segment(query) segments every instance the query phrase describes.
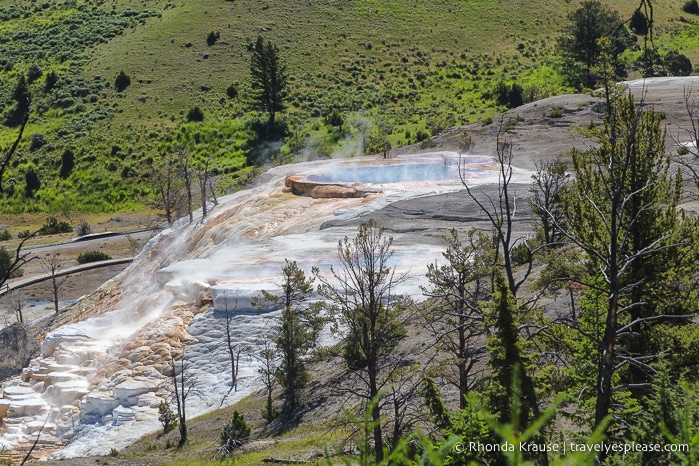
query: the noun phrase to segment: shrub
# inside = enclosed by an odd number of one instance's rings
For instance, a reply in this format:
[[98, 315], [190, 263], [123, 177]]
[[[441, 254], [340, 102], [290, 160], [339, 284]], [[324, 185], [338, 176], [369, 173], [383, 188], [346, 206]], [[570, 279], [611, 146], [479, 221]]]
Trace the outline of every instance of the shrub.
[[25, 197], [30, 198], [34, 198], [34, 193], [41, 187], [41, 183], [38, 175], [36, 171], [31, 167], [25, 174]]
[[44, 86], [44, 92], [48, 92], [54, 88], [58, 81], [58, 75], [55, 71], [51, 70], [46, 76]]
[[85, 219], [81, 219], [75, 228], [75, 233], [77, 237], [81, 237], [87, 235], [91, 233], [91, 229], [89, 224]]
[[214, 45], [219, 38], [220, 36], [220, 32], [218, 31], [211, 31], [208, 35], [206, 41], [209, 46], [210, 46]]
[[553, 118], [561, 118], [563, 115], [563, 111], [562, 107], [556, 106], [555, 106], [550, 109], [548, 117]]
[[416, 138], [417, 142], [421, 142], [426, 140], [430, 138], [430, 133], [425, 130], [419, 129], [416, 133]]
[[330, 126], [335, 127], [341, 127], [344, 123], [344, 119], [341, 113], [336, 109], [335, 109], [325, 117], [325, 123]]
[[[10, 269], [12, 265], [14, 259], [13, 254], [8, 251], [3, 247], [0, 247], [0, 277], [4, 277]], [[12, 272], [8, 278], [15, 278], [20, 277], [24, 274], [22, 269], [18, 269]]]
[[122, 69], [116, 77], [115, 82], [115, 89], [119, 92], [123, 91], [124, 90], [131, 84], [131, 80], [129, 76], [125, 74], [125, 73]]
[[682, 145], [677, 148], [677, 154], [681, 156], [689, 154], [689, 150], [686, 146]]
[[692, 65], [690, 59], [685, 55], [674, 50], [668, 52], [663, 59], [663, 63], [667, 71], [670, 76], [689, 76], [692, 71]]
[[699, 15], [699, 3], [695, 0], [690, 0], [686, 1], [682, 8], [683, 11], [690, 14]]
[[204, 120], [204, 116], [202, 110], [197, 106], [196, 106], [189, 110], [186, 117], [188, 122], [201, 122]]
[[82, 253], [78, 256], [77, 260], [79, 264], [83, 264], [92, 262], [96, 262], [111, 259], [111, 256], [99, 251], [87, 251]]
[[12, 237], [11, 233], [7, 230], [3, 230], [5, 229], [1, 230], [0, 231], [0, 241], [6, 241], [12, 239]]
[[19, 239], [23, 239], [29, 237], [32, 233], [28, 230], [21, 230], [17, 235], [17, 236]]
[[35, 151], [39, 149], [48, 143], [48, 141], [45, 135], [41, 133], [33, 133], [30, 138], [30, 144], [29, 151]]
[[158, 418], [160, 422], [163, 427], [163, 433], [165, 434], [173, 430], [177, 426], [178, 422], [177, 415], [173, 412], [168, 403], [161, 401], [158, 406], [159, 417]]
[[43, 72], [40, 67], [36, 64], [35, 63], [31, 65], [30, 66], [27, 71], [27, 82], [32, 83], [42, 76]]
[[512, 262], [516, 265], [521, 265], [529, 262], [530, 252], [529, 248], [525, 243], [520, 243], [511, 249], [510, 255]]
[[74, 159], [74, 152], [70, 149], [66, 149], [63, 153], [61, 157], [61, 167], [59, 176], [63, 179], [67, 179], [70, 175], [73, 169], [75, 164]]
[[630, 20], [629, 27], [635, 34], [640, 35], [646, 35], [648, 32], [648, 21], [644, 13], [638, 9], [633, 14]]
[[239, 93], [239, 83], [236, 81], [227, 88], [226, 91], [227, 96], [231, 99], [233, 99], [237, 97]]
[[501, 81], [496, 86], [494, 93], [497, 105], [503, 105], [509, 108], [514, 108], [520, 106], [524, 103], [524, 90], [520, 85], [515, 83], [509, 86]]
[[71, 225], [66, 222], [62, 221], [59, 222], [55, 217], [48, 217], [45, 223], [40, 230], [39, 235], [51, 235], [55, 234], [68, 233], [72, 231]]
[[224, 454], [229, 455], [237, 448], [243, 445], [248, 439], [251, 430], [244, 420], [244, 416], [236, 410], [233, 414], [232, 420], [224, 426], [221, 432], [221, 447], [220, 449]]

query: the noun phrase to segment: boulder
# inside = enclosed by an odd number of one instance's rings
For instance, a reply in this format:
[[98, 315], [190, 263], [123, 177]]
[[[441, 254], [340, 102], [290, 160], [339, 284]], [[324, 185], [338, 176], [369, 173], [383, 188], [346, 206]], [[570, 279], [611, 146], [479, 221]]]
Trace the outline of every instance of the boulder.
[[15, 375], [21, 374], [23, 368], [27, 366], [32, 358], [38, 354], [40, 347], [29, 332], [26, 326], [20, 323], [15, 323], [0, 330], [0, 381]]

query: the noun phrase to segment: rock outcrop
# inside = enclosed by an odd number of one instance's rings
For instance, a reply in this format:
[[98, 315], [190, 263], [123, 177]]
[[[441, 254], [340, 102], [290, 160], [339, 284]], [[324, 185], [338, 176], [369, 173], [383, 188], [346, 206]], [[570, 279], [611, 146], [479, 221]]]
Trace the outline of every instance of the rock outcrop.
[[0, 330], [0, 380], [3, 380], [14, 375], [20, 374], [23, 368], [27, 366], [32, 357], [39, 353], [40, 347], [29, 332], [26, 326], [20, 323], [15, 323]]
[[372, 193], [380, 192], [380, 190], [367, 188], [360, 183], [329, 183], [312, 181], [302, 176], [289, 176], [285, 181], [285, 192], [290, 192], [296, 195], [303, 196], [308, 196], [316, 199], [323, 198], [362, 198]]

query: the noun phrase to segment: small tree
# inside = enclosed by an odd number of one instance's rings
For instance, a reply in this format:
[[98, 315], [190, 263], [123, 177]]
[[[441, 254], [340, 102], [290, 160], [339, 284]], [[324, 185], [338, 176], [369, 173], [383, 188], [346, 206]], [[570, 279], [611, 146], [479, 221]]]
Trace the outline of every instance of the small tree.
[[273, 393], [275, 377], [278, 365], [275, 348], [270, 339], [264, 342], [264, 346], [257, 358], [261, 363], [258, 373], [267, 393], [266, 404], [262, 414], [263, 418], [269, 423], [278, 416], [273, 404]]
[[186, 360], [186, 355], [183, 349], [182, 357], [178, 368], [173, 355], [171, 355], [171, 378], [174, 388], [174, 393], [177, 410], [177, 416], [180, 438], [178, 444], [178, 448], [183, 447], [187, 440], [188, 436], [186, 406], [187, 400], [190, 395], [201, 396], [196, 387], [197, 382], [196, 378], [190, 376]]
[[233, 414], [231, 421], [224, 426], [221, 432], [221, 446], [220, 450], [227, 456], [231, 454], [236, 449], [245, 444], [250, 435], [251, 429], [244, 420], [244, 416], [236, 410]]
[[237, 386], [239, 370], [239, 363], [240, 357], [243, 347], [240, 345], [233, 342], [232, 331], [233, 330], [232, 321], [234, 315], [237, 308], [237, 299], [231, 308], [229, 308], [228, 295], [224, 293], [224, 304], [226, 315], [226, 345], [231, 366], [231, 384], [235, 391], [237, 391]]
[[115, 79], [115, 85], [114, 83], [115, 89], [119, 92], [121, 92], [127, 88], [131, 84], [131, 80], [129, 76], [122, 70], [117, 75]]
[[160, 422], [163, 427], [163, 433], [166, 434], [168, 433], [178, 425], [178, 419], [176, 414], [172, 410], [169, 404], [164, 401], [161, 401], [158, 406], [159, 417], [158, 418]]
[[46, 257], [42, 260], [42, 267], [45, 273], [49, 275], [49, 285], [52, 293], [55, 313], [59, 314], [59, 293], [61, 288], [68, 278], [67, 275], [61, 277], [61, 271], [62, 265], [58, 255], [54, 253], [54, 255]]
[[282, 312], [279, 323], [273, 330], [271, 336], [280, 357], [280, 363], [275, 375], [284, 391], [284, 413], [289, 414], [297, 407], [299, 394], [308, 380], [308, 375], [303, 358], [313, 345], [318, 323], [318, 306], [308, 306], [307, 301], [313, 291], [313, 278], [307, 279], [304, 272], [298, 268], [297, 263], [286, 260], [285, 265], [282, 269], [283, 280], [281, 284], [283, 294], [277, 295], [263, 291], [262, 298], [256, 299], [256, 306], [282, 305]]

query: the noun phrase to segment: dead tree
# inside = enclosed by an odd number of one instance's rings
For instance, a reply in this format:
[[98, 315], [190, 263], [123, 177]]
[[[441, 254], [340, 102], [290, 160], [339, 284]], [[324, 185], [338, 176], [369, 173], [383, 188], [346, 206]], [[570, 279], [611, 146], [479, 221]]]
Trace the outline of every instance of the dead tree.
[[[529, 247], [524, 236], [515, 237], [514, 224], [517, 217], [517, 197], [512, 185], [513, 169], [512, 165], [513, 155], [513, 149], [511, 143], [502, 138], [504, 122], [501, 118], [496, 139], [496, 162], [498, 170], [497, 196], [491, 196], [488, 192], [482, 191], [478, 193], [470, 186], [466, 177], [467, 167], [463, 158], [460, 159], [459, 173], [462, 183], [466, 189], [467, 196], [477, 205], [479, 209], [486, 217], [491, 226], [495, 245], [492, 264], [503, 269], [508, 290], [517, 303], [517, 311], [521, 314], [526, 313], [537, 298], [536, 296], [525, 302], [517, 300], [519, 288], [527, 281], [532, 271], [534, 255], [544, 246], [539, 246], [533, 249]], [[529, 400], [531, 408], [531, 419], [539, 418], [540, 412], [537, 395], [532, 384], [528, 384], [522, 396]], [[525, 270], [519, 277], [515, 276], [515, 263], [513, 259], [513, 252], [518, 245], [523, 245], [526, 250]], [[548, 466], [548, 455], [544, 452], [539, 455], [538, 459], [543, 466]], [[513, 362], [513, 366], [526, 367], [521, 359]], [[528, 329], [527, 325], [520, 329]], [[493, 283], [496, 277], [493, 273]]]
[[10, 292], [10, 305], [15, 314], [18, 323], [24, 323], [23, 308], [24, 304], [20, 295], [14, 292]]
[[[26, 241], [35, 236], [39, 230], [37, 230], [22, 240], [15, 251], [14, 259], [10, 254], [2, 254], [3, 258], [2, 263], [0, 263], [0, 287], [6, 284], [7, 281], [26, 264], [32, 260], [38, 258], [38, 256], [33, 256], [28, 252], [22, 252], [22, 249]], [[0, 250], [5, 251], [4, 246]]]
[[193, 204], [192, 181], [193, 171], [191, 166], [192, 162], [192, 158], [188, 150], [184, 147], [178, 147], [176, 150], [176, 157], [180, 176], [183, 181], [184, 185], [186, 200], [186, 207], [190, 222], [193, 222]]
[[163, 161], [157, 166], [153, 174], [153, 186], [156, 192], [158, 199], [156, 206], [163, 209], [168, 224], [172, 224], [174, 220], [174, 216], [178, 208], [182, 202], [182, 182], [179, 176], [178, 163], [177, 159], [171, 155], [167, 155]]
[[267, 393], [266, 405], [263, 411], [263, 417], [268, 423], [275, 419], [277, 414], [273, 404], [273, 393], [275, 377], [278, 365], [276, 350], [271, 340], [271, 336], [268, 336], [264, 342], [264, 346], [258, 355], [254, 356], [260, 361], [261, 365], [257, 372], [260, 374], [260, 379], [264, 386]]
[[47, 275], [49, 275], [49, 284], [53, 299], [55, 313], [59, 314], [59, 293], [61, 288], [68, 278], [67, 274], [61, 278], [60, 273], [62, 266], [57, 254], [42, 259], [42, 268]]
[[183, 447], [187, 440], [188, 433], [187, 426], [186, 404], [190, 395], [200, 396], [200, 393], [196, 387], [197, 381], [189, 372], [187, 364], [185, 351], [183, 351], [178, 370], [177, 364], [173, 355], [171, 353], [171, 377], [174, 388], [174, 393], [177, 411], [180, 438], [178, 444], [178, 448]]
[[211, 159], [210, 157], [206, 157], [195, 172], [199, 185], [202, 210], [202, 218], [206, 217], [208, 213], [208, 200], [207, 189], [210, 185], [211, 174], [210, 167]]
[[494, 240], [498, 245], [493, 263], [502, 267], [510, 292], [516, 297], [519, 289], [529, 276], [532, 268], [532, 257], [535, 251], [528, 250], [528, 268], [520, 279], [515, 278], [514, 264], [512, 260], [512, 250], [519, 244], [526, 244], [525, 237], [514, 238], [514, 224], [517, 213], [517, 199], [513, 189], [512, 182], [513, 170], [512, 165], [513, 151], [512, 146], [508, 141], [501, 138], [503, 131], [503, 121], [501, 121], [496, 140], [496, 161], [498, 168], [498, 190], [495, 198], [486, 192], [478, 192], [470, 186], [466, 177], [467, 171], [466, 161], [462, 158], [459, 163], [459, 172], [461, 181], [466, 189], [467, 196], [477, 205], [479, 209], [486, 217], [492, 228], [494, 235]]
[[241, 353], [243, 349], [242, 345], [236, 344], [233, 342], [232, 331], [232, 320], [235, 314], [237, 307], [237, 299], [235, 302], [232, 309], [229, 309], [228, 300], [228, 295], [224, 293], [224, 304], [226, 315], [226, 344], [231, 366], [231, 384], [235, 391], [237, 391], [237, 387], [239, 370], [239, 361]]

